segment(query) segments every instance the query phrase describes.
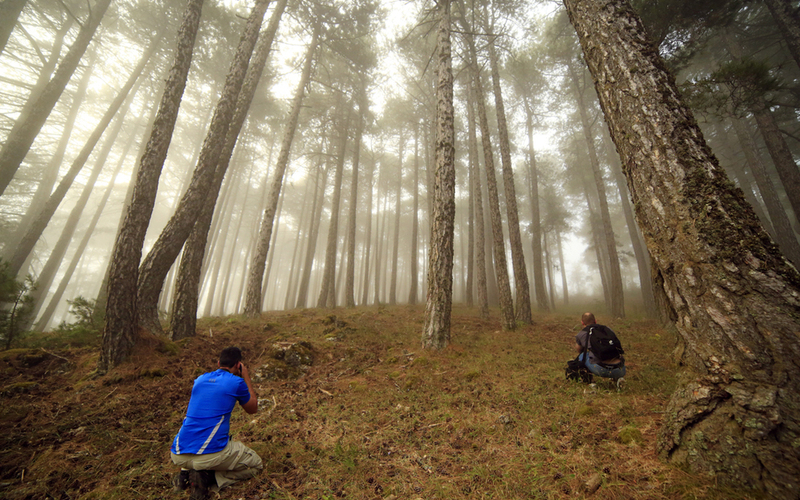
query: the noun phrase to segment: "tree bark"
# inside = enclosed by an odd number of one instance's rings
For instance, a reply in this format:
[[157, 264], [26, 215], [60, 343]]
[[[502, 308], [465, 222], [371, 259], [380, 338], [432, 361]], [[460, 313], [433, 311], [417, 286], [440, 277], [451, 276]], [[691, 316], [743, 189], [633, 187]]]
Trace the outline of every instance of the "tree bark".
[[366, 231], [365, 237], [364, 268], [361, 298], [361, 305], [367, 305], [369, 296], [370, 260], [372, 229], [373, 195], [374, 173], [377, 163], [374, 158], [372, 159], [369, 175], [369, 180], [367, 184], [368, 192], [367, 190], [366, 212], [367, 218], [365, 223]]
[[135, 344], [138, 332], [137, 293], [138, 270], [144, 239], [154, 205], [159, 179], [172, 135], [191, 62], [193, 49], [202, 10], [203, 0], [188, 0], [187, 7], [178, 32], [175, 61], [170, 71], [145, 151], [141, 159], [131, 200], [114, 246], [108, 280], [106, 307], [106, 321], [103, 337], [103, 345], [98, 370], [102, 373], [124, 361], [130, 354]]
[[431, 235], [425, 323], [422, 335], [422, 348], [441, 350], [448, 345], [450, 338], [450, 326], [452, 305], [454, 220], [455, 214], [455, 143], [453, 97], [453, 84], [450, 31], [450, 0], [440, 0], [438, 5], [439, 11], [439, 22], [437, 40], [438, 57], [437, 62], [437, 93], [436, 160], [435, 180], [433, 187], [433, 211], [431, 215]]
[[460, 21], [465, 25], [466, 36], [470, 54], [469, 66], [473, 81], [473, 97], [476, 103], [481, 131], [487, 187], [493, 242], [494, 265], [499, 294], [501, 317], [501, 325], [504, 330], [513, 330], [516, 326], [513, 301], [511, 293], [505, 249], [499, 200], [491, 141], [491, 134], [489, 128], [483, 89], [474, 42], [463, 18]]
[[526, 324], [532, 324], [530, 290], [522, 243], [516, 197], [516, 192], [511, 154], [511, 150], [502, 92], [499, 69], [495, 47], [496, 36], [488, 45], [497, 119], [503, 180], [504, 184], [509, 240], [512, 257], [512, 266], [514, 274], [516, 297], [516, 306], [515, 319]]
[[[319, 231], [319, 227], [320, 223], [330, 164], [326, 163], [325, 171], [321, 173], [321, 185], [317, 193], [315, 193], [315, 205], [312, 211], [312, 216], [310, 222], [309, 234], [307, 246], [305, 254], [305, 261], [302, 270], [302, 276], [298, 292], [296, 308], [307, 308], [310, 279]], [[318, 183], [320, 176], [318, 173]]]
[[686, 348], [683, 356], [687, 370], [668, 406], [657, 446], [663, 458], [687, 465], [692, 470], [714, 473], [720, 481], [759, 489], [776, 498], [797, 498], [800, 487], [800, 451], [796, 444], [800, 436], [800, 344], [797, 340], [800, 323], [800, 277], [762, 228], [753, 211], [721, 169], [659, 55], [646, 38], [644, 28], [626, 0], [564, 0], [572, 22], [575, 26], [632, 194], [637, 219], [643, 231], [657, 273], [656, 282], [662, 285]]
[[22, 120], [17, 120], [0, 150], [0, 197], [11, 181], [25, 157], [35, 139], [67, 85], [85, 51], [92, 39], [109, 5], [111, 0], [97, 0], [87, 19], [84, 23], [75, 40], [50, 81], [40, 94], [27, 102], [20, 115], [27, 117]]
[[256, 0], [243, 32], [199, 156], [192, 178], [175, 211], [140, 267], [137, 293], [139, 326], [154, 333], [162, 333], [158, 312], [158, 302], [165, 278], [189, 236], [207, 200], [208, 194], [213, 186], [217, 168], [244, 81], [249, 63], [269, 0]]

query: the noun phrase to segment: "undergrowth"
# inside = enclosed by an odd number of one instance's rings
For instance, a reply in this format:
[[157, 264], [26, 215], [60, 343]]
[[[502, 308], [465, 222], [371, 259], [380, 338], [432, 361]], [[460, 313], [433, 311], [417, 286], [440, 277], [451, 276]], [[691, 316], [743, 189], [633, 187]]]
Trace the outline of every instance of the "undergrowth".
[[[17, 350], [0, 356], [4, 384], [0, 412], [0, 497], [11, 499], [55, 498], [154, 499], [177, 495], [168, 490], [175, 470], [169, 459], [169, 446], [185, 412], [193, 377], [215, 367], [217, 353], [228, 344], [241, 346], [250, 370], [268, 362], [267, 353], [275, 342], [309, 341], [313, 347], [316, 361], [299, 379], [258, 382], [259, 412], [250, 416], [237, 408], [231, 421], [232, 437], [251, 447], [263, 457], [266, 469], [257, 477], [220, 492], [224, 499], [559, 499], [592, 497], [605, 499], [754, 498], [746, 492], [723, 489], [710, 477], [692, 475], [659, 461], [654, 449], [663, 411], [677, 381], [670, 358], [676, 338], [651, 320], [597, 318], [615, 329], [626, 348], [627, 386], [619, 394], [610, 382], [599, 380], [595, 388], [565, 381], [564, 370], [579, 323], [577, 316], [537, 315], [532, 326], [520, 325], [515, 331], [500, 331], [498, 317], [482, 321], [472, 309], [454, 309], [451, 345], [440, 353], [420, 349], [424, 308], [400, 306], [325, 310], [301, 310], [266, 314], [259, 319], [219, 318], [199, 321], [196, 338], [135, 353], [130, 362], [100, 378], [92, 378], [99, 348]], [[592, 495], [583, 486], [593, 476], [600, 475], [600, 490]]]

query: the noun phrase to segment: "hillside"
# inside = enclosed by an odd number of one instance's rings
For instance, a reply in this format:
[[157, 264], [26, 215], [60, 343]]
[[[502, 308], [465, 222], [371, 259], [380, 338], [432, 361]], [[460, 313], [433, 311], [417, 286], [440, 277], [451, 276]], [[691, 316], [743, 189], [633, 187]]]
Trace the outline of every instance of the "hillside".
[[[93, 377], [98, 348], [12, 350], [0, 353], [2, 384], [0, 391], [0, 497], [7, 499], [139, 499], [184, 498], [170, 490], [170, 478], [177, 471], [169, 459], [169, 443], [180, 425], [194, 377], [215, 367], [217, 353], [227, 345], [240, 345], [251, 373], [291, 373], [274, 358], [277, 343], [308, 342], [315, 361], [296, 378], [258, 381], [260, 409], [254, 417], [235, 409], [231, 425], [233, 436], [255, 449], [266, 462], [262, 475], [221, 492], [224, 499], [483, 499], [569, 499], [589, 497], [608, 499], [667, 499], [758, 498], [716, 487], [713, 478], [697, 477], [659, 462], [654, 448], [663, 410], [674, 387], [676, 369], [670, 358], [676, 338], [652, 321], [597, 319], [616, 330], [627, 350], [628, 384], [621, 394], [601, 380], [595, 389], [565, 381], [563, 368], [579, 325], [578, 316], [537, 315], [534, 326], [522, 326], [512, 332], [500, 332], [497, 318], [482, 322], [473, 311], [455, 308], [451, 346], [441, 353], [420, 350], [423, 308], [400, 306], [326, 310], [301, 310], [266, 314], [258, 320], [227, 318], [201, 321], [197, 337], [175, 344], [152, 339], [131, 362], [102, 377]], [[593, 477], [602, 479], [600, 490], [590, 496], [583, 485]]]

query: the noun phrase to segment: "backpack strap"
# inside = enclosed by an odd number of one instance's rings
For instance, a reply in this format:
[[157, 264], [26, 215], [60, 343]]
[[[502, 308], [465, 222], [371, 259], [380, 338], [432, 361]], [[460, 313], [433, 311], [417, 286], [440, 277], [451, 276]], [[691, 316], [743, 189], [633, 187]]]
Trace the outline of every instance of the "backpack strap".
[[586, 341], [583, 350], [583, 356], [584, 356], [583, 360], [584, 366], [588, 366], [588, 347], [590, 342], [590, 338], [592, 334], [593, 329], [592, 325], [587, 333]]

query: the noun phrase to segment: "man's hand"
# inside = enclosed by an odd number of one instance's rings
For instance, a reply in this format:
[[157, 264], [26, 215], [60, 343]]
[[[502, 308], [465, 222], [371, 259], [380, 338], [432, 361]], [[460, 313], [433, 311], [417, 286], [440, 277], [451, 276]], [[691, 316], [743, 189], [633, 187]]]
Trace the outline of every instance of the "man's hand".
[[246, 404], [242, 405], [243, 410], [249, 414], [256, 414], [258, 407], [258, 400], [257, 395], [254, 389], [250, 376], [249, 371], [245, 365], [240, 362], [239, 365], [239, 369], [241, 377], [245, 380], [250, 393], [250, 398]]

